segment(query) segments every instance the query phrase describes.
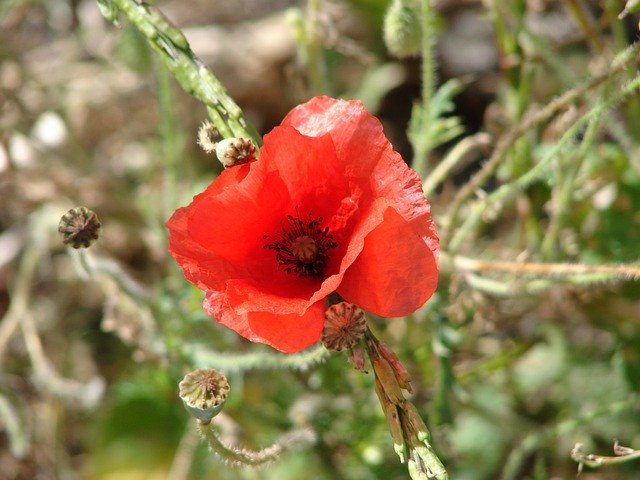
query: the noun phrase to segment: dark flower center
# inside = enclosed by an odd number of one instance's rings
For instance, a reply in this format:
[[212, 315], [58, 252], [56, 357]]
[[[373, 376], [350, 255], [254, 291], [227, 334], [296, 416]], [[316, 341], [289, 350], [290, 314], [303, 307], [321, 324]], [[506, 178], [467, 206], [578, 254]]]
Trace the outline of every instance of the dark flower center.
[[281, 268], [287, 273], [296, 275], [300, 278], [308, 277], [317, 278], [323, 277], [328, 259], [328, 250], [338, 247], [328, 227], [321, 228], [322, 217], [315, 219], [310, 216], [308, 220], [302, 220], [299, 216], [298, 209], [296, 205], [296, 216], [288, 215], [286, 221], [281, 222], [281, 230], [277, 238], [272, 238], [266, 235], [262, 236], [264, 240], [269, 239], [273, 242], [265, 244], [263, 248], [276, 251], [276, 260]]

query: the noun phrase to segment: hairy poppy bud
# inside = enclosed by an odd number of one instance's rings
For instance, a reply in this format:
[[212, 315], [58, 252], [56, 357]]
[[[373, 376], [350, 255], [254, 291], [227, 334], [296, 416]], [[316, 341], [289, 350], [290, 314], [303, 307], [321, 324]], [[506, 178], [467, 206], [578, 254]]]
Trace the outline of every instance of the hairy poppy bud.
[[210, 422], [212, 418], [220, 412], [227, 398], [230, 387], [225, 376], [219, 372], [213, 369], [198, 369], [185, 376], [179, 385], [179, 395], [190, 414], [202, 424], [206, 425]]
[[89, 247], [99, 236], [99, 232], [101, 224], [95, 212], [85, 207], [75, 207], [62, 216], [59, 223], [58, 230], [62, 236], [64, 244], [68, 244], [76, 249]]
[[218, 159], [223, 165], [226, 168], [250, 162], [257, 159], [257, 152], [255, 144], [250, 139], [242, 138], [230, 138], [220, 141], [216, 146], [216, 154]]
[[419, 5], [413, 0], [393, 0], [385, 16], [384, 20], [383, 31], [385, 44], [390, 53], [396, 57], [400, 58], [404, 58], [416, 55], [420, 52], [421, 44], [421, 33]]
[[321, 340], [324, 346], [331, 351], [340, 351], [354, 347], [363, 337], [366, 327], [366, 320], [363, 310], [355, 305], [346, 302], [343, 302], [330, 306], [325, 312], [325, 322]]

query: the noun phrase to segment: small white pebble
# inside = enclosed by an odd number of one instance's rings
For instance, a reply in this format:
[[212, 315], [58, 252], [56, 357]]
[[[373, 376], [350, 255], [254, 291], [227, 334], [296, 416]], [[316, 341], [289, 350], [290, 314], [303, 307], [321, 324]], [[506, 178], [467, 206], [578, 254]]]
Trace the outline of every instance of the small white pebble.
[[35, 151], [28, 138], [21, 133], [16, 132], [9, 138], [9, 157], [11, 161], [16, 168], [25, 168], [35, 163]]
[[61, 146], [67, 138], [67, 128], [61, 117], [55, 112], [48, 111], [39, 116], [32, 130], [32, 138], [44, 146], [50, 148], [55, 148]]
[[616, 183], [612, 182], [599, 189], [593, 196], [593, 203], [594, 207], [598, 210], [604, 210], [610, 207], [615, 200], [617, 196], [617, 187]]

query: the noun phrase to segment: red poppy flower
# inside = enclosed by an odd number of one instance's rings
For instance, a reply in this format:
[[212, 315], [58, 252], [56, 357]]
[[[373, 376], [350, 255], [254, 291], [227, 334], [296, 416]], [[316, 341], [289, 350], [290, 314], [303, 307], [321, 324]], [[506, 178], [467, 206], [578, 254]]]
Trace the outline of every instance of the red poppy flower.
[[258, 161], [225, 169], [189, 206], [177, 210], [168, 222], [170, 251], [182, 268], [187, 279], [205, 291], [204, 309], [218, 321], [252, 341], [266, 343], [283, 352], [296, 352], [319, 340], [323, 327], [326, 295], [336, 291], [347, 301], [381, 316], [405, 316], [421, 306], [433, 293], [437, 284], [439, 242], [418, 175], [408, 167], [383, 134], [381, 123], [366, 111], [361, 102], [317, 97], [291, 111], [281, 124], [265, 136]]

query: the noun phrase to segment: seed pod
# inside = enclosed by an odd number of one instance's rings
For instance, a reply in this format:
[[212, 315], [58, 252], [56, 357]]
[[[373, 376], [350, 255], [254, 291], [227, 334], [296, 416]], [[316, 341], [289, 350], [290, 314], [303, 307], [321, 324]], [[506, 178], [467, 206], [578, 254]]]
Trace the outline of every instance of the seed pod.
[[346, 302], [342, 302], [331, 306], [325, 311], [325, 322], [321, 340], [323, 344], [328, 350], [336, 352], [353, 348], [363, 337], [366, 327], [366, 319], [363, 310], [353, 304]]
[[101, 224], [95, 212], [85, 207], [81, 206], [70, 210], [61, 217], [57, 231], [61, 234], [63, 243], [70, 245], [76, 249], [89, 247], [99, 236], [99, 232]]
[[229, 138], [218, 142], [215, 149], [218, 160], [227, 168], [246, 163], [256, 160], [257, 156], [257, 150], [255, 144], [250, 139], [242, 138]]
[[213, 369], [198, 369], [185, 376], [179, 385], [179, 395], [190, 414], [194, 417], [202, 424], [206, 424], [210, 423], [211, 419], [220, 412], [227, 398], [230, 387], [226, 378], [223, 374]]

